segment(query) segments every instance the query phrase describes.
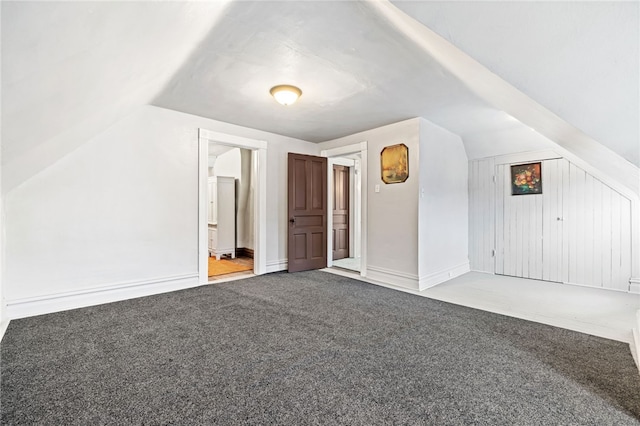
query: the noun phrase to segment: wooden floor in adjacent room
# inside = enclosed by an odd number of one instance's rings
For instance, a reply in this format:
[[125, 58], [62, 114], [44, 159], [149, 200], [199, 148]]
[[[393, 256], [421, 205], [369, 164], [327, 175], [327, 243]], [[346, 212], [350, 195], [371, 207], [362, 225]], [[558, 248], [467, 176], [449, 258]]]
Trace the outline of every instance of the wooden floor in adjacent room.
[[224, 256], [218, 261], [215, 256], [210, 256], [208, 262], [208, 274], [209, 280], [213, 280], [221, 278], [227, 278], [237, 275], [244, 275], [253, 272], [253, 258], [243, 256], [233, 259], [229, 256]]

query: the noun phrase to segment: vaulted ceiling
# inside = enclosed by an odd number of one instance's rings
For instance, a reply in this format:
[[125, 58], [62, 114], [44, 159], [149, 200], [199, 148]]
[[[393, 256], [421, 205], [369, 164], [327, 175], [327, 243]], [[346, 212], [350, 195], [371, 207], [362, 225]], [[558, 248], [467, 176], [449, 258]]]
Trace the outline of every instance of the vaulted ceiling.
[[[324, 141], [420, 115], [462, 136], [469, 158], [545, 148], [558, 144], [594, 162], [607, 157], [614, 172], [618, 159], [637, 167], [640, 163], [638, 2], [613, 2], [331, 2], [295, 1], [286, 2], [2, 2], [2, 147], [3, 181], [13, 187], [21, 181], [13, 176], [35, 161], [46, 165], [119, 119], [138, 105], [149, 104], [315, 142]], [[297, 105], [282, 108], [269, 97], [268, 88], [280, 83], [296, 84], [305, 92]]]

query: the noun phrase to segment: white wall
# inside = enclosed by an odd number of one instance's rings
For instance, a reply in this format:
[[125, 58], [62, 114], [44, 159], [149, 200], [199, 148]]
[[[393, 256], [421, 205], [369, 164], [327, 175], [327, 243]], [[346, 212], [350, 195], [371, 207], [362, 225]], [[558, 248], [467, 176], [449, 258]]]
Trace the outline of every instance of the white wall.
[[[96, 303], [98, 293], [104, 296], [102, 301], [131, 297], [134, 288], [141, 295], [197, 284], [198, 250], [198, 127], [268, 141], [267, 200], [267, 265], [279, 269], [286, 258], [286, 152], [291, 151], [318, 155], [319, 149], [315, 144], [146, 105], [98, 136], [93, 137], [78, 149], [8, 193], [5, 202], [6, 255], [5, 294], [12, 317]], [[131, 291], [121, 295], [124, 286]]]
[[[5, 252], [5, 247], [4, 249], [5, 242], [4, 225], [5, 221], [4, 216], [4, 198], [2, 188], [2, 178], [0, 174], [0, 342], [7, 327], [7, 322], [4, 295], [4, 288], [5, 282], [4, 278], [5, 262], [4, 258]], [[0, 150], [0, 158], [1, 156], [1, 148]]]
[[233, 177], [236, 179], [241, 179], [241, 167], [240, 148], [234, 148], [216, 157], [214, 168], [214, 175], [217, 176]]
[[238, 202], [237, 221], [237, 247], [240, 248], [254, 249], [254, 228], [253, 226], [255, 214], [254, 205], [254, 191], [252, 175], [253, 169], [252, 165], [255, 154], [253, 151], [246, 149], [240, 149], [241, 176], [236, 189]]
[[420, 119], [420, 145], [419, 149], [420, 165], [419, 219], [418, 230], [420, 239], [419, 264], [420, 290], [432, 286], [469, 271], [468, 246], [468, 201], [467, 186], [468, 162], [463, 143], [460, 137], [424, 119]]
[[493, 251], [495, 247], [495, 185], [493, 179], [495, 172], [494, 157], [485, 159], [470, 161], [468, 177], [469, 181], [469, 249], [470, 266], [472, 270], [491, 273], [495, 272], [495, 260]]

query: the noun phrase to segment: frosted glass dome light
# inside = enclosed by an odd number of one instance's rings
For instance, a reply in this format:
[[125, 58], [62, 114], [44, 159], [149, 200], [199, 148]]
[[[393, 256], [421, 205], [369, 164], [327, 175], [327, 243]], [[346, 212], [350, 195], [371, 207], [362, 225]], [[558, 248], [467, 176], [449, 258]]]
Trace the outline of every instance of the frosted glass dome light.
[[277, 102], [281, 104], [286, 106], [295, 103], [297, 99], [301, 96], [302, 92], [299, 88], [289, 85], [278, 85], [270, 89], [270, 92]]

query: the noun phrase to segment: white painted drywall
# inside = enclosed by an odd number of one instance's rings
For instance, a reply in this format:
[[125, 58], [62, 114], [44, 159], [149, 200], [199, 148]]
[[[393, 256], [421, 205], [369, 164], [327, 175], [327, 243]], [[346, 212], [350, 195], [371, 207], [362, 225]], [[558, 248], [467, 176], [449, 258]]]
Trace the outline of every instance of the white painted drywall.
[[237, 215], [237, 248], [243, 248], [254, 249], [254, 226], [253, 228], [255, 210], [254, 209], [254, 193], [255, 189], [252, 184], [253, 160], [254, 152], [244, 148], [239, 150], [240, 152], [241, 176], [238, 182], [237, 193], [237, 204], [238, 208]]
[[214, 167], [214, 175], [217, 176], [232, 177], [236, 179], [241, 179], [241, 173], [240, 148], [234, 148], [220, 155], [216, 159]]
[[[253, 188], [251, 184], [252, 162], [252, 151], [247, 149], [233, 148], [216, 157], [214, 172], [215, 176], [223, 176], [234, 177], [236, 180], [236, 205], [237, 209], [236, 232], [236, 244], [237, 248], [245, 248], [254, 249], [253, 220], [254, 222], [253, 197]], [[212, 146], [216, 144], [210, 142], [210, 151]]]
[[163, 121], [151, 108], [140, 108], [136, 112], [101, 134], [91, 139], [76, 150], [6, 195], [7, 299], [12, 300], [90, 289], [127, 281], [173, 276], [197, 271], [196, 215], [197, 195], [197, 145], [191, 135], [169, 121]]
[[286, 205], [287, 183], [286, 164], [288, 151], [318, 155], [319, 147], [315, 144], [150, 106], [144, 106], [106, 131], [92, 138], [70, 154], [8, 193], [5, 200], [6, 218], [6, 297], [9, 302], [59, 296], [64, 293], [103, 288], [124, 282], [149, 281], [173, 276], [198, 275], [198, 232], [197, 227], [198, 195], [198, 127], [225, 133], [268, 141], [267, 256], [267, 263], [280, 264], [286, 257]]
[[437, 284], [468, 270], [468, 193], [467, 188], [468, 162], [463, 143], [460, 137], [424, 119], [420, 119], [419, 124], [420, 141], [419, 146], [420, 167], [419, 172], [419, 214], [418, 218], [419, 250], [419, 275], [421, 282], [421, 289]]
[[[7, 326], [5, 317], [6, 313], [4, 297], [4, 288], [5, 282], [4, 278], [5, 266], [5, 247], [4, 249], [5, 239], [4, 198], [2, 188], [2, 177], [0, 173], [0, 341], [1, 341]], [[2, 152], [0, 148], [0, 164], [1, 162]], [[0, 145], [2, 143], [0, 137]]]

